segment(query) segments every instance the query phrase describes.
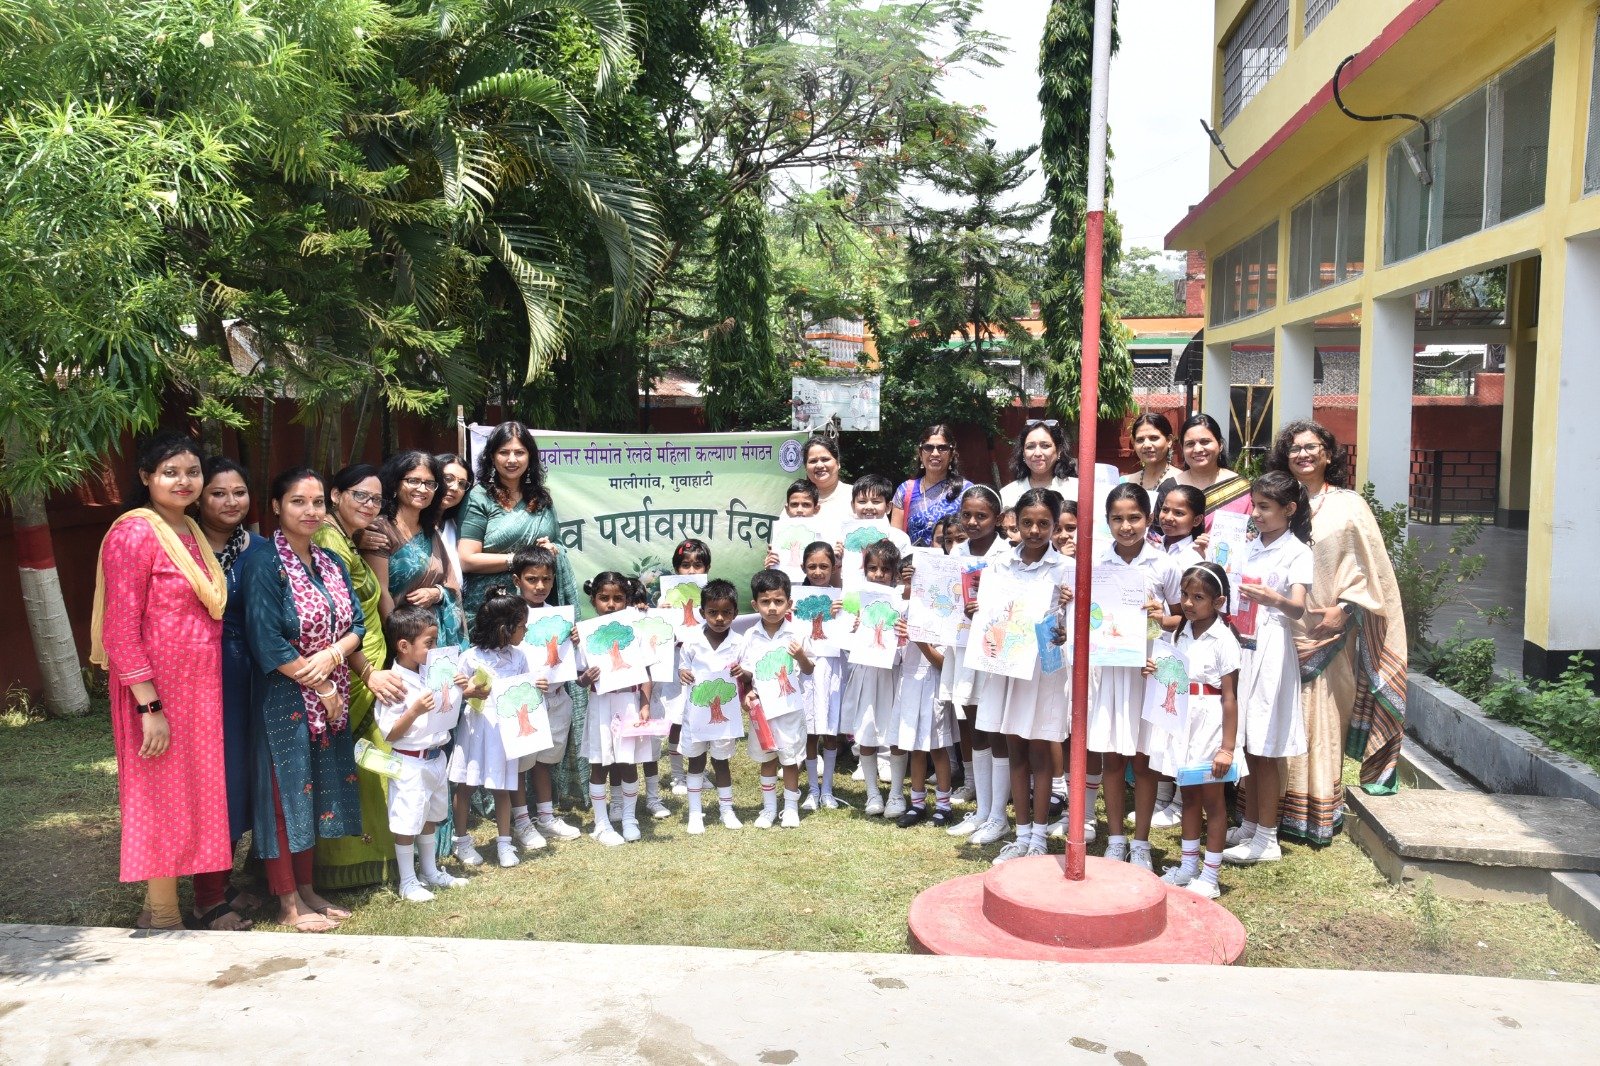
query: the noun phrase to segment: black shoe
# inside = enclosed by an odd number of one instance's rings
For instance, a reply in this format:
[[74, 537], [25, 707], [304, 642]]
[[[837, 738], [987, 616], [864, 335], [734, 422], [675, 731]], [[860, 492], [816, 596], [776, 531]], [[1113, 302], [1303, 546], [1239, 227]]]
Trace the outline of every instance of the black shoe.
[[910, 828], [920, 823], [927, 816], [927, 809], [925, 805], [912, 805], [895, 821], [899, 828]]
[[931, 824], [936, 827], [944, 828], [954, 824], [956, 820], [952, 811], [947, 808], [936, 808], [931, 817]]
[[1063, 796], [1052, 794], [1049, 803], [1049, 818], [1051, 823], [1061, 820], [1067, 805], [1067, 798]]

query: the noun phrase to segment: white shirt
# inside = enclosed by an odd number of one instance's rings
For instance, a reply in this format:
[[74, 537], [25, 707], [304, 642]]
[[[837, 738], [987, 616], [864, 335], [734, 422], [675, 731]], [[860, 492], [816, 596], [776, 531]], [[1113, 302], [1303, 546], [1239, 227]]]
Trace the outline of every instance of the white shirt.
[[1198, 550], [1194, 547], [1194, 537], [1190, 535], [1168, 544], [1163, 544], [1161, 547], [1179, 569], [1180, 574], [1187, 569], [1204, 561]]
[[[738, 650], [738, 663], [756, 677], [756, 665], [769, 653], [780, 649], [787, 655], [790, 642], [798, 642], [808, 659], [812, 657], [810, 642], [792, 621], [785, 620], [774, 634], [768, 634], [764, 623], [758, 621], [744, 638]], [[763, 699], [763, 712], [769, 720], [805, 710], [805, 704], [801, 695], [798, 668], [796, 663], [796, 675], [787, 679], [791, 691], [781, 694], [781, 704], [775, 707]]]
[[[999, 493], [1003, 509], [1012, 509], [1024, 493], [1034, 487], [1029, 478], [1025, 477], [1002, 486]], [[1051, 481], [1043, 487], [1054, 490], [1068, 500], [1076, 500], [1078, 493], [1078, 481], [1076, 477], [1060, 478], [1052, 477]]]
[[1195, 637], [1187, 621], [1175, 644], [1186, 662], [1191, 683], [1219, 688], [1222, 677], [1241, 670], [1242, 652], [1237, 638], [1219, 616], [1202, 635]]
[[854, 517], [852, 503], [852, 485], [841, 480], [836, 485], [832, 493], [825, 499], [819, 498], [817, 517], [831, 523], [841, 523]]
[[[1286, 594], [1292, 585], [1302, 585], [1309, 589], [1314, 579], [1314, 563], [1311, 548], [1286, 529], [1269, 545], [1259, 538], [1248, 543], [1245, 561], [1240, 571], [1241, 576], [1259, 580], [1262, 584], [1276, 592]], [[1257, 608], [1259, 621], [1287, 624], [1288, 618], [1277, 608], [1259, 604]]]
[[[376, 719], [381, 733], [386, 737], [410, 707], [411, 703], [428, 689], [419, 673], [396, 663], [391, 672], [405, 685], [405, 694], [400, 701], [393, 703], [380, 701], [376, 705]], [[418, 751], [441, 747], [450, 740], [450, 731], [423, 732], [432, 714], [425, 714], [417, 717], [406, 732], [389, 742], [395, 748]]]
[[1182, 573], [1170, 555], [1142, 540], [1140, 552], [1131, 562], [1125, 560], [1117, 553], [1115, 542], [1102, 549], [1098, 563], [1129, 567], [1142, 571], [1145, 581], [1147, 595], [1154, 597], [1164, 605], [1176, 604], [1181, 600], [1181, 579]]

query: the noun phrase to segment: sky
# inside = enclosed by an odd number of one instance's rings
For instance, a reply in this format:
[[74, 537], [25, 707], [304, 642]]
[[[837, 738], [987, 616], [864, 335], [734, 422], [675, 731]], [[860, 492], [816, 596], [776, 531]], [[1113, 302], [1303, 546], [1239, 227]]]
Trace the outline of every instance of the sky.
[[[1207, 191], [1209, 142], [1198, 121], [1209, 116], [1213, 4], [1199, 0], [1122, 0], [1117, 7], [1121, 49], [1113, 59], [1110, 102], [1113, 192], [1111, 206], [1122, 222], [1125, 249], [1139, 246], [1160, 249], [1168, 232]], [[978, 27], [1007, 38], [1011, 53], [999, 68], [957, 73], [946, 90], [949, 98], [985, 106], [998, 148], [1009, 149], [1037, 143], [1042, 129], [1038, 99], [1037, 57], [1048, 0], [985, 0]], [[1036, 175], [1028, 196], [1043, 196], [1043, 178]]]

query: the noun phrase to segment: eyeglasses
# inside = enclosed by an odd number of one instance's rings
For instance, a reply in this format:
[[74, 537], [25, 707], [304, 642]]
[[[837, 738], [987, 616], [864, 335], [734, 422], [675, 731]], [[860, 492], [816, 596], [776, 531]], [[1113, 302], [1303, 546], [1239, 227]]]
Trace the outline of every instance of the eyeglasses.
[[445, 475], [443, 480], [445, 487], [450, 488], [464, 487], [470, 485], [470, 478], [460, 478], [449, 475]]
[[1030, 420], [1025, 423], [1025, 431], [1040, 427], [1052, 428], [1056, 428], [1059, 424], [1058, 420], [1052, 419], [1046, 420]]
[[1321, 443], [1304, 444], [1292, 445], [1288, 450], [1289, 456], [1300, 455], [1313, 455], [1323, 450], [1323, 447]]
[[360, 507], [378, 506], [382, 500], [381, 494], [376, 494], [358, 490], [351, 490], [346, 494]]
[[432, 491], [436, 490], [438, 486], [437, 482], [430, 480], [424, 480], [412, 477], [406, 477], [402, 479], [402, 483], [409, 488], [417, 490]]
[[953, 445], [945, 444], [923, 443], [920, 447], [920, 451], [931, 453], [943, 453], [953, 451]]

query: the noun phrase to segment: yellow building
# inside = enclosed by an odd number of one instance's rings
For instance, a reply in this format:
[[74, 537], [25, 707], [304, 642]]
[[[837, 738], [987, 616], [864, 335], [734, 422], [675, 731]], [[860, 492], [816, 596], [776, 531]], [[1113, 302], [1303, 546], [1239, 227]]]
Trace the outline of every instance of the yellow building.
[[[1600, 446], [1600, 73], [1595, 0], [1216, 0], [1211, 123], [1238, 169], [1213, 152], [1210, 194], [1168, 235], [1169, 248], [1204, 250], [1208, 263], [1204, 408], [1226, 424], [1234, 347], [1271, 345], [1276, 424], [1311, 415], [1318, 348], [1341, 342], [1359, 346], [1359, 402], [1355, 438], [1358, 483], [1371, 480], [1386, 503], [1408, 499], [1413, 357], [1420, 345], [1442, 343], [1507, 345], [1497, 522], [1529, 529], [1523, 665], [1530, 674], [1549, 676], [1574, 652], [1600, 649]], [[1449, 281], [1507, 266], [1504, 316], [1492, 323], [1439, 321], [1420, 296]], [[1333, 94], [1335, 70], [1350, 56], [1338, 83], [1345, 107], [1361, 116], [1416, 115], [1361, 122], [1342, 112]]]

